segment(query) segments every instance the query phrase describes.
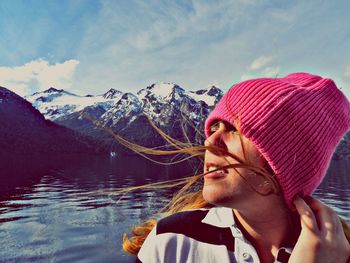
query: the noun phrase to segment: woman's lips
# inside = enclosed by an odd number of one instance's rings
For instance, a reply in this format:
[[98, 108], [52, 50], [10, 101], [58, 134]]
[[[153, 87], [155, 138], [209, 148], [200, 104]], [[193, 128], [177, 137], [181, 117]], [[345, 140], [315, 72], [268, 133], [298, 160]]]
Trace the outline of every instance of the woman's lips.
[[220, 171], [217, 171], [211, 172], [205, 175], [204, 176], [205, 179], [219, 179], [227, 176], [227, 173], [225, 173], [219, 170]]
[[205, 164], [204, 169], [207, 173], [204, 176], [205, 179], [219, 179], [227, 176], [228, 174], [228, 168], [227, 170], [228, 163], [218, 162], [213, 162], [207, 161]]

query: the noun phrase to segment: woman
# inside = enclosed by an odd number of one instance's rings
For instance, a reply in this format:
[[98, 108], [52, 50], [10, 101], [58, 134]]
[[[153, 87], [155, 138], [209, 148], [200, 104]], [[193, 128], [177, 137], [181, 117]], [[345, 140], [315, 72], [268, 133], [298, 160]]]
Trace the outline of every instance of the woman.
[[350, 104], [332, 80], [305, 73], [295, 73], [282, 78], [264, 78], [245, 81], [232, 87], [219, 102], [206, 121], [205, 128], [206, 134], [204, 168], [204, 181], [201, 192], [190, 182], [174, 199], [170, 206], [169, 215], [158, 222], [149, 221], [143, 226], [135, 229], [133, 238], [124, 240], [124, 249], [135, 253], [142, 246], [138, 254], [138, 260], [142, 262], [325, 262], [346, 262], [350, 256], [350, 246], [340, 220], [330, 208], [310, 196], [323, 179], [336, 146], [344, 134], [350, 127]]

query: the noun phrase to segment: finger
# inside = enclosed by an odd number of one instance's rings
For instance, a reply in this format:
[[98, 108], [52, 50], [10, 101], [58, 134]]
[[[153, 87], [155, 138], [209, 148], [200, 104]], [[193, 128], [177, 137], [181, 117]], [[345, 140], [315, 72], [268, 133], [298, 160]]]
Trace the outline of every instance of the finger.
[[301, 225], [302, 228], [307, 228], [314, 232], [318, 233], [319, 232], [318, 225], [316, 219], [312, 210], [303, 199], [298, 196], [297, 196], [294, 201], [294, 204], [296, 208], [299, 215], [300, 215]]
[[311, 196], [305, 196], [304, 198], [306, 203], [307, 203], [314, 212], [318, 212], [323, 209], [327, 207], [329, 207], [324, 204], [324, 203], [317, 199]]
[[337, 233], [340, 228], [340, 224], [341, 224], [339, 219], [335, 212], [329, 207], [320, 201], [310, 196], [305, 199], [306, 202], [310, 207], [313, 211], [320, 230], [322, 231], [320, 232], [326, 232]]

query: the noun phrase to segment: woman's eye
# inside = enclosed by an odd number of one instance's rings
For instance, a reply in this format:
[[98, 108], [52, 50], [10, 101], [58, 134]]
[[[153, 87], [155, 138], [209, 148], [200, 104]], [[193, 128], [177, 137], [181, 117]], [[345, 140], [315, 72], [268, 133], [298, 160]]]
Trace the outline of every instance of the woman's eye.
[[226, 126], [226, 130], [233, 133], [237, 132], [236, 128], [232, 125], [231, 126], [230, 124]]
[[232, 125], [226, 122], [219, 121], [219, 122], [214, 123], [210, 128], [210, 134], [212, 134], [219, 130], [220, 128], [220, 127], [224, 129], [226, 129], [224, 130], [230, 132], [234, 133], [237, 132], [236, 128]]
[[222, 122], [222, 124], [224, 127], [225, 131], [234, 133], [235, 132], [237, 131], [235, 127], [229, 123], [227, 122]]
[[220, 123], [221, 122], [216, 122], [218, 123], [213, 123], [215, 124], [211, 125], [210, 130], [210, 134], [212, 134], [216, 132], [218, 129], [219, 131]]

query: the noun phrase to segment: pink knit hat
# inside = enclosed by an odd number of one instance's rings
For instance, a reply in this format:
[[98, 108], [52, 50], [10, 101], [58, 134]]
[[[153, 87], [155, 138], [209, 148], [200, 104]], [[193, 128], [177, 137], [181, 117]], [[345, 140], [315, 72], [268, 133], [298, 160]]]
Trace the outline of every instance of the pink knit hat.
[[333, 80], [305, 73], [294, 73], [282, 78], [262, 78], [245, 81], [235, 85], [226, 93], [206, 120], [205, 127], [206, 136], [208, 137], [211, 124], [217, 120], [223, 120], [235, 125], [239, 121], [239, 129], [242, 134], [255, 144], [273, 170], [278, 180], [287, 205], [293, 208], [292, 201], [296, 194], [305, 195], [310, 195], [321, 182], [325, 175], [335, 148], [344, 134], [350, 127], [350, 105], [348, 100], [336, 86]]

